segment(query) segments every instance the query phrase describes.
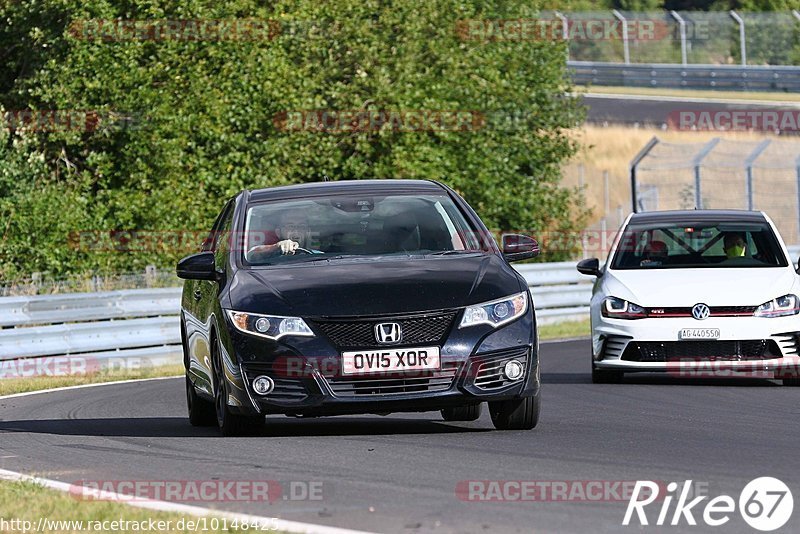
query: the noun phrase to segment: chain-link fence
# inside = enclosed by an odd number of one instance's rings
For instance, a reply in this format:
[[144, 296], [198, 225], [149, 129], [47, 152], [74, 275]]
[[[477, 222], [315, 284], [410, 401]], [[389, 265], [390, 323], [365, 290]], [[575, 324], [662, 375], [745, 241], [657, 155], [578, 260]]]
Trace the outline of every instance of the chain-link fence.
[[569, 60], [578, 61], [657, 64], [764, 65], [800, 65], [800, 12], [795, 10], [754, 13], [719, 11], [654, 11], [642, 12], [620, 11], [546, 12], [543, 17], [558, 20], [567, 30], [561, 32], [562, 38], [568, 41]]
[[776, 140], [742, 141], [716, 138], [704, 143], [667, 143], [654, 138], [634, 160], [631, 167], [633, 194], [636, 211], [680, 209], [749, 209], [762, 210], [773, 219], [788, 245], [800, 244], [800, 142]]
[[123, 273], [85, 276], [79, 276], [71, 278], [56, 278], [47, 273], [33, 273], [29, 278], [7, 281], [3, 281], [0, 285], [0, 297], [11, 296], [38, 295], [108, 291], [114, 290], [171, 287], [181, 286], [181, 282], [172, 269], [158, 269], [154, 266], [149, 266], [142, 272]]

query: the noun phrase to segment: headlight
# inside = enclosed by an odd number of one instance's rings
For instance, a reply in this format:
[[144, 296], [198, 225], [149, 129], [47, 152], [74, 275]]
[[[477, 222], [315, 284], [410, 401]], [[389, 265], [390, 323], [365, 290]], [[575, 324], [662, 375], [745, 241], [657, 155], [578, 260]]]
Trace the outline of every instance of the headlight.
[[788, 294], [767, 302], [758, 307], [754, 313], [755, 317], [778, 317], [796, 315], [800, 309], [798, 306], [798, 297], [792, 294]]
[[522, 292], [514, 295], [493, 301], [467, 307], [464, 312], [459, 328], [467, 327], [482, 324], [488, 324], [494, 327], [513, 321], [522, 315], [527, 311], [528, 303], [528, 296], [527, 292]]
[[607, 297], [602, 304], [601, 312], [604, 317], [623, 319], [634, 319], [645, 318], [647, 315], [644, 308], [636, 304], [614, 297]]
[[276, 340], [288, 335], [313, 337], [314, 334], [302, 318], [294, 317], [264, 315], [226, 310], [232, 322], [238, 330], [250, 334]]

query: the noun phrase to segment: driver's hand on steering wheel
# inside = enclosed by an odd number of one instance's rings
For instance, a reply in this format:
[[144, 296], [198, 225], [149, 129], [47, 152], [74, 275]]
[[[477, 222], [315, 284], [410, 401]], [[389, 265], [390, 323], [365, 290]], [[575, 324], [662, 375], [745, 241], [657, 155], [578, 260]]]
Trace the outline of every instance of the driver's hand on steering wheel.
[[299, 243], [290, 239], [286, 239], [278, 242], [277, 244], [280, 248], [282, 255], [289, 255], [289, 254], [293, 255], [299, 247]]

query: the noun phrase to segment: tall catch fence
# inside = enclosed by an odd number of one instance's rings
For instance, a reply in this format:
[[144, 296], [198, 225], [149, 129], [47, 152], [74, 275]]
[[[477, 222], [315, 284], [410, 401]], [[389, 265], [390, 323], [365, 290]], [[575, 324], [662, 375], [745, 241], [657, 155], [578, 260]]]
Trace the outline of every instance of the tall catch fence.
[[800, 244], [800, 142], [777, 140], [740, 141], [715, 138], [703, 143], [666, 143], [654, 137], [631, 163], [631, 185], [634, 211], [646, 211], [680, 209], [747, 209], [762, 210], [772, 218], [788, 245]]

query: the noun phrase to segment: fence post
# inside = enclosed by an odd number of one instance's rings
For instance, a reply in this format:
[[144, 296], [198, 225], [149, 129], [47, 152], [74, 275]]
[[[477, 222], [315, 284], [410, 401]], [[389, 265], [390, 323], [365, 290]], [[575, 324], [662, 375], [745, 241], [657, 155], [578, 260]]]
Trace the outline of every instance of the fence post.
[[618, 10], [614, 9], [612, 12], [613, 14], [622, 24], [623, 51], [624, 61], [625, 64], [630, 64], [629, 42], [628, 33], [628, 29], [627, 20]]
[[693, 163], [695, 174], [695, 209], [703, 209], [701, 174], [700, 170], [702, 161], [713, 149], [720, 141], [720, 138], [714, 138], [706, 144], [694, 158]]
[[755, 161], [760, 155], [770, 144], [770, 140], [767, 139], [761, 142], [745, 160], [746, 172], [746, 181], [747, 207], [748, 210], [753, 210], [754, 203], [753, 200], [753, 165]]
[[632, 207], [632, 212], [637, 213], [637, 180], [636, 176], [637, 166], [641, 161], [660, 141], [655, 135], [640, 151], [633, 159], [630, 164], [631, 195]]
[[674, 10], [670, 11], [670, 13], [673, 18], [677, 21], [679, 25], [681, 44], [681, 49], [682, 65], [686, 66], [688, 62], [687, 52], [686, 35], [686, 29], [685, 20]]
[[570, 55], [569, 44], [569, 36], [568, 21], [567, 17], [560, 12], [555, 10], [554, 15], [562, 22], [562, 38], [565, 42], [566, 46], [566, 56], [568, 62]]
[[740, 44], [741, 62], [742, 66], [747, 66], [746, 49], [746, 42], [745, 23], [741, 16], [732, 9], [729, 13], [732, 18], [737, 22], [739, 28]]

